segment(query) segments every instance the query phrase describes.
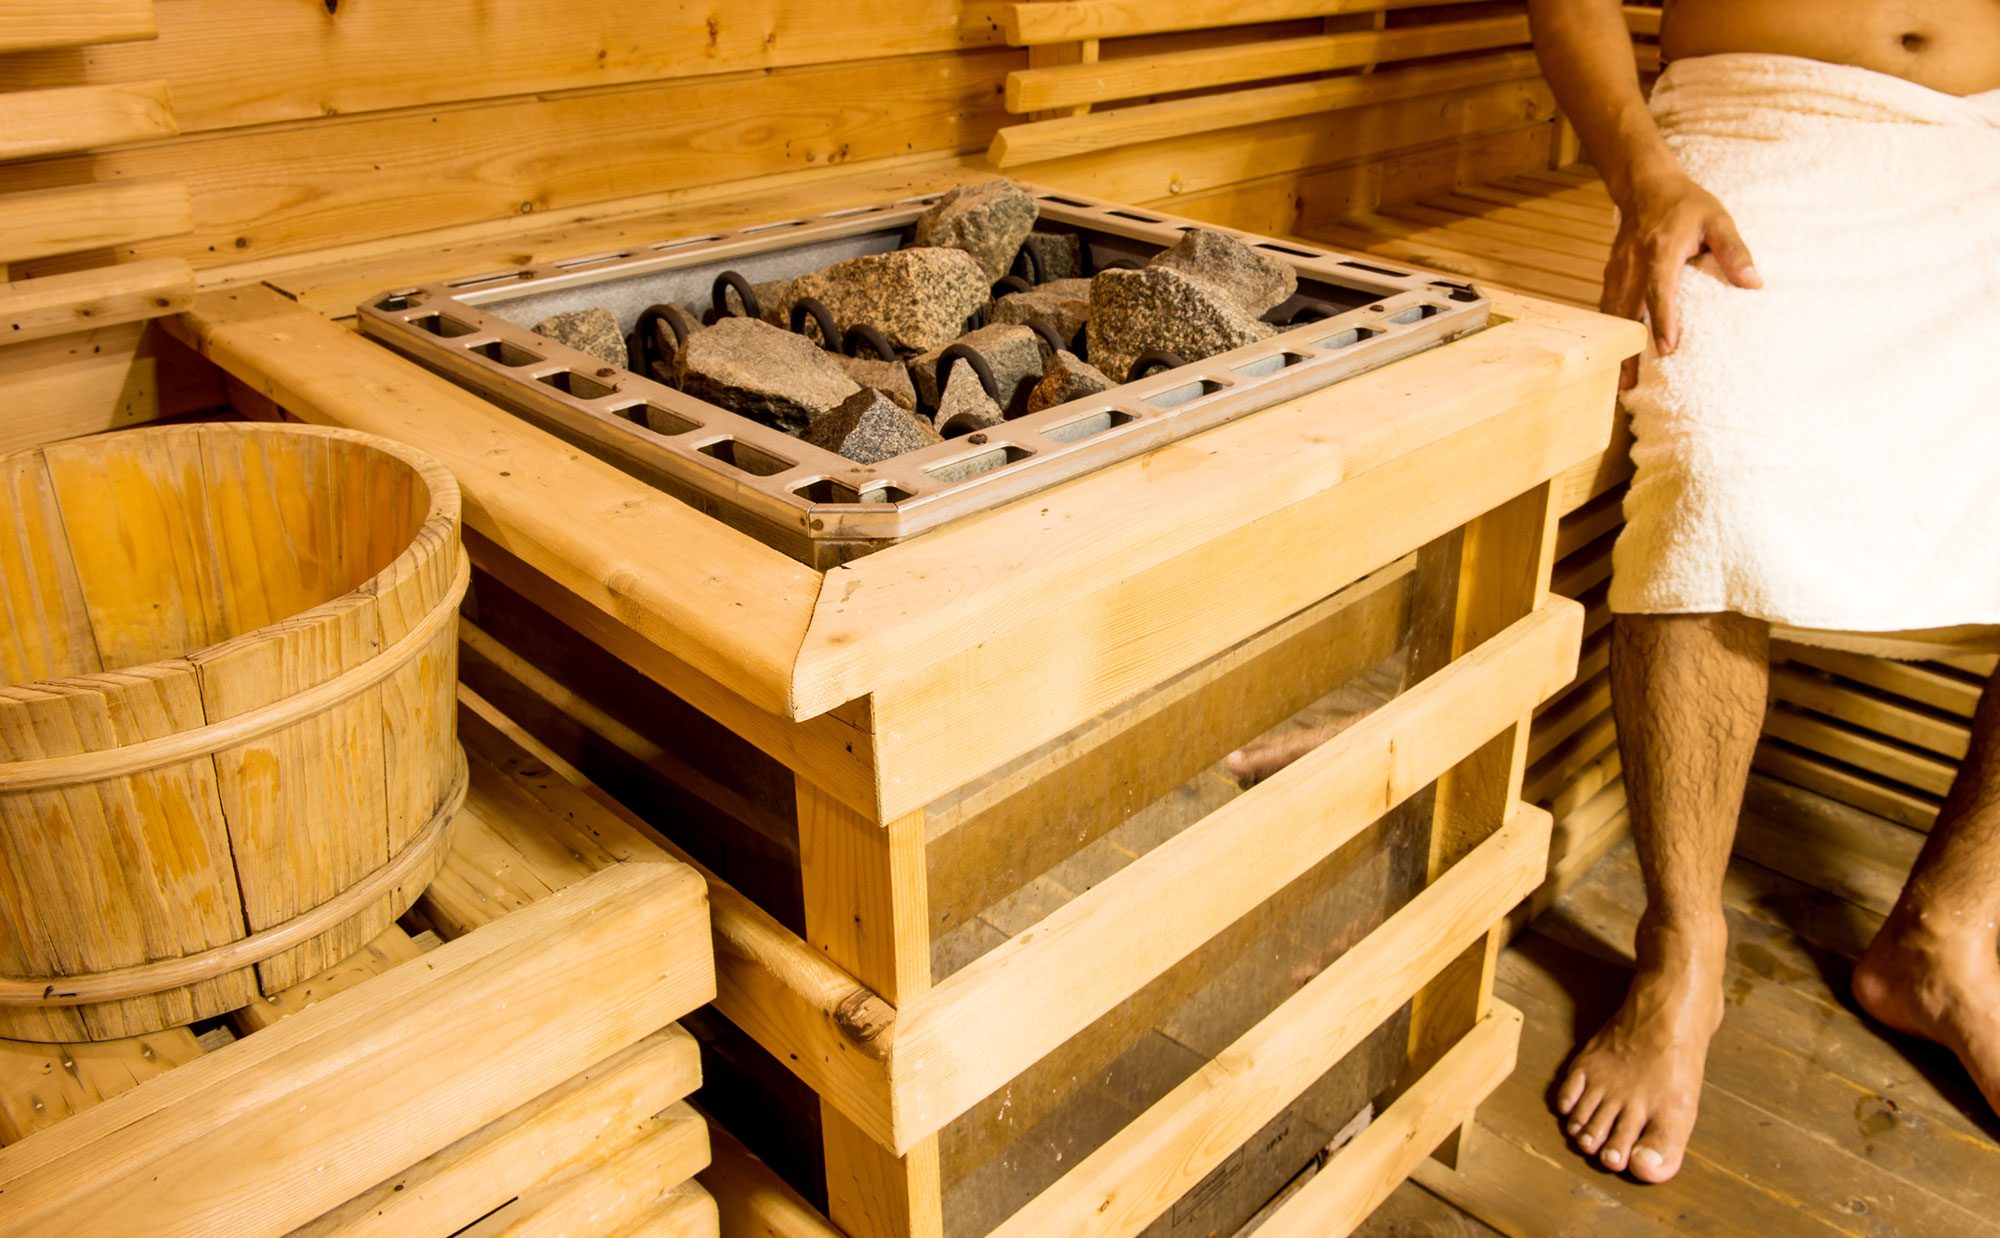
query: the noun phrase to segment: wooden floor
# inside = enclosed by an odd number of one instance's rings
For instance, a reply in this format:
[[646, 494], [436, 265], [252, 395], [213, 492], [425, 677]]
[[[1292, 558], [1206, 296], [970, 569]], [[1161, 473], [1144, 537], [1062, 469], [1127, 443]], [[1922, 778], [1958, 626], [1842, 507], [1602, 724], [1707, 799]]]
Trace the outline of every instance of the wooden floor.
[[1558, 1071], [1576, 1045], [1619, 1001], [1629, 972], [1634, 921], [1643, 896], [1631, 843], [1621, 844], [1502, 957], [1498, 993], [1528, 1016], [1519, 1068], [1483, 1109], [1460, 1173], [1431, 1162], [1360, 1231], [1364, 1235], [1623, 1235], [1694, 1234], [1941, 1236], [2000, 1234], [2000, 1126], [1949, 1053], [1865, 1023], [1846, 998], [1851, 965], [1890, 906], [1923, 840], [1919, 833], [1758, 775], [1753, 781], [1726, 893], [1731, 936], [1728, 1013], [1713, 1047], [1699, 1129], [1680, 1177], [1649, 1188], [1592, 1167], [1569, 1150], [1546, 1103]]

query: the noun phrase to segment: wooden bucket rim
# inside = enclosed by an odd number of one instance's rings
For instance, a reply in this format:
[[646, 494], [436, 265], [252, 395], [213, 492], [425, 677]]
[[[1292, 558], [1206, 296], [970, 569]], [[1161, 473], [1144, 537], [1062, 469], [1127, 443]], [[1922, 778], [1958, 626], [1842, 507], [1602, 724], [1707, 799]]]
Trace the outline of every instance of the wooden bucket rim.
[[[406, 547], [380, 569], [352, 589], [276, 621], [175, 656], [102, 671], [0, 684], [0, 687], [35, 690], [46, 685], [70, 687], [100, 683], [113, 687], [121, 685], [120, 677], [173, 668], [233, 643], [266, 636], [277, 628], [320, 617], [359, 594], [379, 594], [381, 584], [389, 574], [417, 556], [427, 531], [437, 529], [452, 535], [447, 540], [456, 543], [463, 501], [454, 475], [435, 458], [407, 444], [368, 433], [338, 427], [285, 423], [215, 423], [146, 427], [114, 432], [118, 442], [130, 442], [142, 437], [233, 435], [247, 434], [335, 439], [369, 448], [404, 463], [426, 484], [430, 496], [425, 515]], [[45, 444], [0, 456], [0, 464], [32, 455], [82, 450], [97, 436]]]
[[153, 995], [189, 986], [256, 963], [332, 929], [405, 883], [431, 860], [439, 858], [449, 840], [449, 827], [466, 798], [469, 785], [469, 766], [463, 748], [455, 742], [456, 778], [437, 812], [397, 855], [336, 895], [289, 920], [202, 952], [94, 973], [36, 978], [0, 976], [0, 1007], [69, 1006]]
[[[179, 656], [112, 670], [7, 684], [8, 688], [45, 691], [102, 685], [113, 689], [134, 675], [195, 665], [192, 659], [235, 642], [259, 638], [280, 627], [323, 616], [355, 596], [378, 594], [385, 577], [426, 553], [455, 553], [459, 565], [445, 591], [419, 624], [397, 641], [339, 675], [266, 706], [217, 722], [154, 739], [57, 757], [0, 763], [0, 794], [96, 783], [198, 758], [265, 736], [380, 684], [413, 659], [454, 618], [470, 580], [470, 565], [457, 536], [461, 498], [454, 476], [431, 456], [391, 439], [341, 428], [285, 424], [217, 424], [157, 427], [121, 432], [121, 436], [188, 434], [265, 434], [328, 438], [356, 443], [395, 458], [411, 468], [430, 490], [426, 514], [408, 545], [377, 572], [353, 589], [303, 611]], [[435, 529], [447, 535], [437, 548], [425, 551], [425, 532]], [[0, 458], [0, 462], [70, 445], [50, 444]]]

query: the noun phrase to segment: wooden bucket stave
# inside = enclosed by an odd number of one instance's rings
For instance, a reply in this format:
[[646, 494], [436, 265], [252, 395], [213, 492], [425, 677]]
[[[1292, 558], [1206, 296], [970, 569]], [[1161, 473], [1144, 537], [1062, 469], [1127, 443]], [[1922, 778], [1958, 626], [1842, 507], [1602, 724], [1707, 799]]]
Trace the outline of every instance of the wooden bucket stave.
[[134, 431], [1, 457], [0, 464], [0, 808], [0, 1036], [72, 1041], [132, 1035], [220, 1013], [292, 984], [361, 947], [413, 901], [443, 861], [448, 822], [464, 793], [464, 763], [455, 741], [456, 607], [466, 579], [456, 483], [429, 457], [367, 435], [303, 427], [216, 425]]

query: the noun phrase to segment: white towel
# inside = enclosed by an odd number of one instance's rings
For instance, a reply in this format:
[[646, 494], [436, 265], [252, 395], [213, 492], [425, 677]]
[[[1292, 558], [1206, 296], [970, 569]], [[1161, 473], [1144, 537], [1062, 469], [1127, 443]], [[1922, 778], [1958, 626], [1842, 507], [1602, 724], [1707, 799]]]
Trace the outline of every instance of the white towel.
[[2000, 625], [2000, 91], [1960, 98], [1874, 71], [1791, 57], [1731, 53], [1676, 62], [1659, 79], [1650, 106], [1669, 144], [1693, 178], [1718, 197], [1737, 222], [1766, 286], [1757, 291], [1732, 287], [1707, 255], [1682, 274], [1680, 345], [1671, 357], [1645, 356], [1639, 386], [1630, 394], [1636, 474], [1624, 506], [1628, 525], [1616, 545], [1609, 605], [1618, 613], [1734, 612], [1794, 629], [1879, 634], [1958, 627], [1932, 643], [1963, 645]]

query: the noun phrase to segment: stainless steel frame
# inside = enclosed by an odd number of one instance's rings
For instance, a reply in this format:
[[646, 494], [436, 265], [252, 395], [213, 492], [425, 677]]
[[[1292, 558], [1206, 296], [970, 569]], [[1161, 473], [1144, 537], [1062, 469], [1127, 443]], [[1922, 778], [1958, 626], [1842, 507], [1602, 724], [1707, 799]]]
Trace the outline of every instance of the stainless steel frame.
[[[531, 332], [527, 326], [561, 310], [607, 304], [628, 331], [643, 306], [663, 302], [705, 307], [714, 275], [733, 269], [756, 281], [795, 277], [845, 257], [894, 250], [935, 194], [385, 293], [359, 307], [363, 332], [680, 498], [814, 566], [825, 567], [1330, 384], [1475, 330], [1488, 322], [1488, 299], [1463, 284], [1325, 250], [1238, 233], [1245, 242], [1294, 265], [1301, 296], [1349, 308], [1260, 342], [867, 467]], [[1143, 260], [1203, 223], [1037, 190], [1042, 229], [1081, 233], [1098, 267], [1122, 257]]]

